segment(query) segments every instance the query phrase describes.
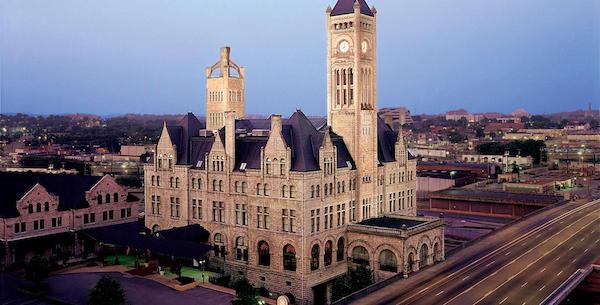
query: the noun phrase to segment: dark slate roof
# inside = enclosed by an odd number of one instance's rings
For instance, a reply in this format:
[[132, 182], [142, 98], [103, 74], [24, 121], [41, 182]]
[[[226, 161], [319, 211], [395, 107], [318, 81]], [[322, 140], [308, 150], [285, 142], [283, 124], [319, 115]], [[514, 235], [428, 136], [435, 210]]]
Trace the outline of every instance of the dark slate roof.
[[66, 210], [84, 208], [89, 206], [85, 199], [85, 193], [103, 177], [95, 176], [85, 176], [61, 174], [57, 175], [30, 172], [26, 173], [0, 172], [0, 218], [7, 218], [19, 216], [16, 206], [16, 201], [20, 199], [34, 186], [38, 183], [47, 189], [51, 193], [59, 197], [59, 205], [58, 209], [62, 211]]
[[246, 169], [260, 169], [260, 163], [261, 155], [260, 157], [261, 147], [265, 147], [268, 139], [267, 137], [253, 137], [241, 137], [237, 138], [236, 143], [236, 152], [235, 171], [240, 170], [240, 166], [242, 163], [246, 163]]
[[[331, 16], [350, 14], [354, 13], [354, 4], [355, 0], [339, 0], [336, 4], [331, 12]], [[374, 15], [365, 0], [356, 0], [359, 1], [361, 14], [367, 15], [373, 17]]]
[[199, 135], [199, 132], [203, 127], [199, 120], [194, 114], [190, 112], [184, 116], [176, 126], [166, 126], [172, 141], [177, 147], [177, 158], [178, 164], [190, 164], [190, 157], [191, 151], [189, 138]]
[[400, 229], [404, 225], [409, 228], [420, 225], [426, 221], [422, 221], [404, 218], [390, 217], [380, 217], [376, 218], [365, 219], [357, 224], [369, 226], [389, 228]]
[[209, 153], [213, 145], [215, 140], [214, 135], [209, 137], [193, 137], [190, 144], [191, 148], [189, 163], [193, 168], [204, 169], [206, 165], [204, 161], [205, 161], [205, 155]]
[[[378, 160], [383, 163], [384, 162], [395, 162], [395, 144], [397, 140], [398, 136], [398, 132], [393, 130], [388, 124], [386, 124], [382, 118], [378, 116], [377, 120], [378, 146], [377, 144], [378, 152]], [[415, 158], [411, 153], [407, 151], [408, 159], [411, 160]]]

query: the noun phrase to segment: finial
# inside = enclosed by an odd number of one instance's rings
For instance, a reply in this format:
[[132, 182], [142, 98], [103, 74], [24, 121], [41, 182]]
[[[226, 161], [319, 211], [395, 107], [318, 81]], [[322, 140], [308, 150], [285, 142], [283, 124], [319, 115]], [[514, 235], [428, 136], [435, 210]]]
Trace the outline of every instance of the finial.
[[376, 10], [375, 6], [372, 6], [371, 10], [374, 15], [377, 14], [377, 8]]
[[331, 13], [332, 11], [332, 9], [330, 5], [328, 5], [326, 9], [326, 13]]
[[360, 9], [360, 5], [361, 6], [358, 0], [355, 0], [353, 6], [354, 10]]

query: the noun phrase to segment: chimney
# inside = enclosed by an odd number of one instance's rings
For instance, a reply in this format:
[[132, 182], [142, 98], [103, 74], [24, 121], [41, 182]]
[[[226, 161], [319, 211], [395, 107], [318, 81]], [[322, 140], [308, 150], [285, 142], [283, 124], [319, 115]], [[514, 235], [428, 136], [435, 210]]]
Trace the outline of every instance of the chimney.
[[235, 127], [236, 113], [233, 111], [226, 111], [225, 114], [225, 148], [227, 156], [232, 166], [235, 162], [236, 147], [235, 138]]
[[221, 64], [221, 73], [224, 77], [228, 77], [229, 76], [230, 58], [230, 47], [222, 47], [220, 52]]
[[281, 134], [282, 130], [282, 119], [281, 115], [275, 114], [274, 113], [271, 117], [271, 132], [272, 134], [276, 133]]

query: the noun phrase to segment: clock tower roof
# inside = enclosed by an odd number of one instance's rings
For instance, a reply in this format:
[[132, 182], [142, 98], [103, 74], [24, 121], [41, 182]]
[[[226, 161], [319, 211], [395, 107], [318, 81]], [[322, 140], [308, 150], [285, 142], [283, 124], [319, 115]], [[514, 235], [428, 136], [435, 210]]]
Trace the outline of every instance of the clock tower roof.
[[354, 2], [358, 2], [360, 6], [360, 10], [361, 14], [372, 16], [373, 18], [374, 14], [369, 7], [365, 0], [339, 0], [336, 4], [330, 14], [332, 16], [336, 16], [341, 15], [350, 14], [354, 13]]

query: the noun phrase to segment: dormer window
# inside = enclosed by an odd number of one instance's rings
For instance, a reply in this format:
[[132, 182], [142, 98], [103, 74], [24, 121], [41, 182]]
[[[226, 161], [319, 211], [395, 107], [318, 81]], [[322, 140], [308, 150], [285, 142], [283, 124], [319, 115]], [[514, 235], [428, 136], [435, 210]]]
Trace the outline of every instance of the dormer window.
[[221, 172], [224, 171], [224, 157], [222, 156], [213, 156], [212, 165], [212, 170]]

